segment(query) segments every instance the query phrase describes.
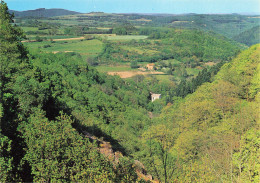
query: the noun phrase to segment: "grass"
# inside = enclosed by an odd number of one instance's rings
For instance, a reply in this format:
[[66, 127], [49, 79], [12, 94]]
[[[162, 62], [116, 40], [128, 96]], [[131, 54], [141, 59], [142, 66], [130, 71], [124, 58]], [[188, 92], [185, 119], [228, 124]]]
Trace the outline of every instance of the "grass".
[[[42, 22], [46, 22], [57, 23], [68, 26], [72, 26], [70, 25], [74, 26], [77, 25], [82, 24], [82, 23], [78, 21], [73, 19], [68, 20], [64, 20], [61, 19], [57, 20], [41, 20]], [[90, 21], [84, 21], [84, 23], [90, 23]]]
[[165, 74], [164, 75], [162, 74], [160, 75], [155, 75], [156, 78], [160, 81], [166, 81], [167, 82], [171, 80], [169, 79], [173, 77], [173, 76]]
[[24, 32], [31, 31], [38, 31], [38, 28], [36, 27], [21, 27]]
[[136, 71], [139, 69], [133, 69], [129, 66], [123, 65], [118, 66], [106, 65], [101, 65], [96, 67], [95, 68], [100, 72], [104, 72], [102, 73], [107, 72], [114, 72], [129, 71]]
[[21, 27], [24, 32], [33, 31], [35, 31], [43, 33], [48, 33], [49, 31], [49, 29], [39, 30], [38, 27]]
[[192, 75], [197, 76], [200, 71], [202, 71], [202, 70], [195, 68], [186, 68], [187, 73], [188, 75]]
[[[66, 35], [56, 35], [52, 36], [44, 35], [40, 35], [38, 36], [42, 38], [53, 39], [61, 39], [72, 38], [76, 38], [80, 36]], [[36, 39], [36, 35], [27, 35], [26, 37], [31, 39], [29, 40], [35, 40]]]
[[[96, 56], [102, 51], [103, 45], [104, 44], [100, 41], [95, 39], [93, 40], [82, 40], [84, 41], [76, 40], [61, 41], [57, 41], [54, 43], [49, 42], [51, 41], [36, 42], [24, 43], [29, 49], [33, 49], [38, 48], [42, 51], [49, 52], [59, 52], [72, 51], [81, 54], [84, 60], [85, 59]], [[148, 37], [146, 36], [130, 36], [132, 35], [122, 36], [110, 35], [107, 40], [125, 40], [140, 39], [144, 39]], [[51, 39], [55, 39], [72, 38], [77, 36], [42, 36], [47, 38], [48, 39], [53, 38]], [[119, 70], [122, 71], [127, 71], [124, 66], [123, 68]], [[51, 46], [45, 48], [43, 47], [47, 45]], [[31, 40], [35, 39], [34, 37], [30, 37]], [[141, 50], [143, 52], [148, 51], [150, 50]], [[130, 48], [128, 49], [133, 49], [133, 52], [135, 48]], [[28, 28], [24, 28], [28, 30], [30, 29]], [[114, 71], [118, 71], [118, 67], [117, 69]], [[136, 51], [138, 50], [137, 48]]]
[[112, 41], [125, 40], [130, 40], [134, 39], [135, 40], [145, 39], [149, 36], [139, 35], [118, 35], [114, 36], [111, 36], [107, 37], [107, 39]]
[[182, 64], [180, 63], [182, 62], [175, 59], [170, 59], [168, 60], [162, 60], [163, 63], [168, 64], [170, 63], [176, 65]]
[[[30, 49], [38, 48], [42, 51], [47, 52], [59, 52], [72, 51], [81, 54], [84, 60], [88, 58], [97, 56], [102, 50], [103, 44], [101, 41], [95, 39], [93, 40], [87, 40], [79, 41], [81, 40], [60, 41], [53, 43], [52, 44], [50, 41], [23, 43]], [[103, 73], [112, 72], [134, 71], [140, 71], [137, 69], [132, 69], [130, 66], [130, 62], [126, 62], [128, 63], [119, 63], [116, 65], [102, 65], [95, 67], [98, 71]], [[169, 82], [171, 76], [161, 74], [163, 75], [155, 75], [156, 78], [161, 81]], [[144, 66], [148, 63], [141, 62], [137, 64], [141, 65], [139, 66]], [[47, 45], [49, 45], [52, 47], [43, 48]]]
[[[72, 51], [80, 54], [81, 56], [82, 54], [83, 59], [86, 59], [90, 57], [94, 57], [98, 55], [102, 50], [102, 46], [103, 44], [101, 41], [97, 40], [87, 40], [79, 41], [81, 40], [76, 40], [74, 41], [61, 41], [53, 43], [52, 43], [49, 41], [37, 42], [25, 43], [26, 46], [31, 49], [35, 48], [39, 48], [41, 51], [50, 52], [59, 52]], [[51, 47], [44, 48], [43, 45], [50, 45]]]
[[121, 48], [128, 51], [135, 52], [139, 54], [144, 54], [145, 53], [151, 55], [156, 54], [154, 53], [158, 53], [159, 52], [155, 50], [151, 50], [138, 47], [128, 46], [121, 46]]

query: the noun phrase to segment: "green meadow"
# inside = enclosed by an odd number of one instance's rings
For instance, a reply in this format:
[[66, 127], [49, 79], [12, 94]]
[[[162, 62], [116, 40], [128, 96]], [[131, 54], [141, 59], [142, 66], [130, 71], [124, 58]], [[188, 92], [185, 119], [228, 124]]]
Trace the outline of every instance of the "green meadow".
[[116, 66], [112, 65], [99, 65], [101, 66], [97, 66], [96, 69], [100, 72], [106, 73], [107, 72], [114, 72], [129, 71], [136, 71], [139, 69], [133, 69], [129, 66], [125, 65], [120, 65]]
[[96, 56], [102, 51], [102, 47], [103, 43], [100, 41], [95, 39], [93, 40], [77, 40], [59, 41], [53, 42], [49, 41], [35, 42], [25, 43], [26, 46], [30, 49], [40, 49], [41, 51], [48, 52], [54, 52], [52, 53], [61, 52], [74, 52], [78, 53], [85, 59]]
[[130, 40], [136, 40], [145, 39], [149, 36], [139, 35], [119, 35], [115, 36], [110, 36], [106, 38], [111, 41], [116, 41], [121, 40], [119, 41], [125, 40], [129, 41]]

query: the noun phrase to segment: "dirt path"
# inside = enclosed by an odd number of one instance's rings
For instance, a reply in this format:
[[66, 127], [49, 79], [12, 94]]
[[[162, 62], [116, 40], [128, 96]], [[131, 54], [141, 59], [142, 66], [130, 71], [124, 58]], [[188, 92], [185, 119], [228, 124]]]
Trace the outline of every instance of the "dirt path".
[[107, 72], [107, 74], [112, 75], [117, 75], [121, 77], [122, 78], [128, 78], [132, 77], [136, 75], [147, 75], [151, 74], [156, 75], [156, 74], [161, 75], [159, 74], [164, 74], [166, 73], [153, 71], [149, 72], [135, 71], [121, 71], [119, 72]]
[[[85, 38], [83, 37], [79, 37], [75, 38], [69, 38], [57, 39], [53, 39], [53, 41], [63, 41], [76, 40], [80, 40]], [[21, 41], [24, 42], [36, 42], [36, 40], [24, 40], [26, 41]]]

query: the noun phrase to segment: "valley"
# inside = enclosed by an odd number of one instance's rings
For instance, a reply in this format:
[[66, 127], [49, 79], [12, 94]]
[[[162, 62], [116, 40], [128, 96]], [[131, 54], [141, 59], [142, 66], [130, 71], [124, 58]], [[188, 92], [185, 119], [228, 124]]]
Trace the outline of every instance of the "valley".
[[[220, 182], [258, 182], [260, 174], [259, 148], [260, 128], [259, 110], [260, 62], [259, 15], [223, 14], [174, 14], [110, 13], [98, 12], [82, 13], [61, 9], [39, 9], [23, 12], [9, 11], [6, 2], [0, 1], [0, 87], [0, 182], [133, 182], [184, 183], [199, 182], [207, 183]], [[14, 12], [14, 17], [8, 12]]]

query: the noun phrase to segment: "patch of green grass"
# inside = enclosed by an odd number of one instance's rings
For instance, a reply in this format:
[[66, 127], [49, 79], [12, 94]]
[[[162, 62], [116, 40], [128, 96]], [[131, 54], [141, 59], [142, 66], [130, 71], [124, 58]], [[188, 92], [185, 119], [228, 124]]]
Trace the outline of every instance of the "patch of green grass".
[[[38, 48], [42, 51], [49, 52], [70, 52], [70, 51], [78, 53], [85, 59], [90, 57], [94, 57], [98, 55], [102, 50], [103, 46], [103, 44], [101, 41], [97, 40], [82, 40], [84, 41], [77, 40], [73, 40], [75, 41], [61, 41], [53, 43], [52, 43], [49, 41], [37, 42], [25, 43], [26, 46], [30, 49]], [[50, 45], [50, 47], [44, 48], [44, 45]]]
[[[58, 20], [41, 20], [42, 22], [46, 22], [57, 23], [68, 26], [73, 25], [78, 25], [81, 23], [74, 19], [64, 19], [66, 20], [60, 19], [56, 19]], [[86, 23], [90, 23], [87, 21], [83, 22]]]
[[170, 64], [169, 63], [176, 65], [182, 64], [181, 63], [181, 62], [175, 59], [171, 59], [167, 60], [164, 60], [160, 61], [166, 64]]
[[31, 31], [38, 31], [38, 28], [36, 27], [21, 27], [24, 32]]
[[136, 71], [139, 69], [133, 69], [129, 66], [123, 65], [118, 66], [106, 65], [102, 65], [95, 67], [99, 72], [113, 72], [128, 71]]
[[24, 32], [33, 31], [35, 31], [43, 33], [48, 33], [49, 31], [49, 29], [39, 30], [38, 27], [21, 27]]
[[203, 71], [197, 68], [186, 68], [187, 74], [190, 75], [197, 76], [200, 71]]
[[139, 54], [144, 54], [145, 53], [151, 55], [156, 54], [154, 53], [158, 53], [159, 52], [155, 50], [151, 50], [145, 49], [141, 47], [126, 46], [121, 46], [121, 48], [128, 51], [135, 52]]
[[161, 74], [159, 75], [153, 75], [160, 81], [168, 81], [166, 82], [170, 81], [171, 77], [172, 79], [173, 77], [174, 76], [165, 74]]
[[[43, 35], [39, 35], [39, 37], [44, 38], [46, 38], [50, 40], [51, 39], [61, 39], [72, 38], [76, 38], [80, 36], [66, 35], [57, 35], [51, 36]], [[29, 40], [35, 40], [36, 38], [36, 36], [34, 35], [27, 35], [26, 37], [31, 39]]]
[[119, 35], [115, 36], [111, 36], [107, 37], [107, 39], [112, 41], [125, 40], [130, 40], [134, 39], [135, 40], [145, 39], [149, 36], [139, 35]]

